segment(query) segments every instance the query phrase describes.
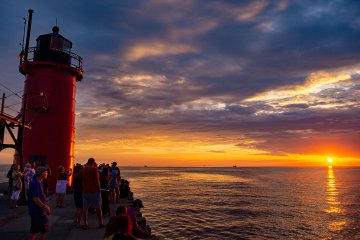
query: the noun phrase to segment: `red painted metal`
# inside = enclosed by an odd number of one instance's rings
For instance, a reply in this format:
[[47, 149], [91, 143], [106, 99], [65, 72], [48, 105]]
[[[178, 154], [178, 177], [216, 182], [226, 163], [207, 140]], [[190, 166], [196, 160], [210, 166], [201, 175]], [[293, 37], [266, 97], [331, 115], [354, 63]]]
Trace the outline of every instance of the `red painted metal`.
[[26, 76], [24, 91], [26, 98], [26, 111], [25, 118], [31, 125], [31, 130], [25, 128], [23, 142], [23, 154], [25, 163], [37, 159], [41, 159], [46, 161], [46, 165], [50, 167], [52, 174], [49, 179], [49, 190], [55, 190], [58, 167], [61, 165], [68, 169], [73, 167], [74, 161], [74, 137], [75, 131], [74, 127], [75, 119], [75, 105], [76, 81], [81, 80], [83, 73], [81, 68], [74, 67], [70, 64], [63, 63], [51, 60], [47, 61], [39, 61], [35, 60], [22, 62], [20, 66], [20, 72]]

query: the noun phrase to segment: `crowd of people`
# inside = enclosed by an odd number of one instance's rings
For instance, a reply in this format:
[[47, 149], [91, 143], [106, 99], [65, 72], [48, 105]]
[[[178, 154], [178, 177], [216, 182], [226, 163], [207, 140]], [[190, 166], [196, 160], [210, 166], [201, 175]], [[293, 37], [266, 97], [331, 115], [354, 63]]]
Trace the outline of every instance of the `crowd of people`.
[[[132, 199], [132, 194], [128, 181], [121, 178], [120, 170], [116, 161], [111, 164], [97, 164], [94, 158], [89, 158], [85, 165], [78, 164], [74, 165], [73, 171], [62, 166], [58, 167], [56, 187], [55, 191], [56, 195], [56, 208], [64, 208], [64, 199], [69, 186], [69, 179], [72, 175], [72, 187], [75, 209], [74, 220], [73, 227], [80, 228], [85, 230], [89, 229], [88, 216], [89, 211], [96, 213], [98, 221], [98, 228], [106, 228], [105, 231], [104, 239], [108, 240], [125, 239], [136, 239], [136, 237], [147, 238], [151, 237], [151, 229], [147, 226], [141, 226], [137, 221], [137, 215], [143, 206], [142, 201], [138, 199], [134, 200], [132, 206], [128, 207], [118, 207], [115, 216], [111, 217], [108, 224], [104, 224], [103, 216], [111, 216], [110, 204], [117, 204], [120, 198]], [[22, 189], [24, 189], [31, 220], [30, 233], [29, 239], [36, 239], [36, 235], [40, 233], [40, 239], [44, 239], [49, 230], [49, 226], [48, 215], [52, 212], [47, 202], [48, 195], [46, 185], [50, 173], [50, 169], [42, 164], [38, 165], [35, 163], [27, 163], [22, 173], [16, 163], [12, 165], [7, 175], [9, 182], [10, 208], [18, 208], [17, 203], [21, 194]], [[24, 180], [24, 188], [22, 188], [22, 177]]]

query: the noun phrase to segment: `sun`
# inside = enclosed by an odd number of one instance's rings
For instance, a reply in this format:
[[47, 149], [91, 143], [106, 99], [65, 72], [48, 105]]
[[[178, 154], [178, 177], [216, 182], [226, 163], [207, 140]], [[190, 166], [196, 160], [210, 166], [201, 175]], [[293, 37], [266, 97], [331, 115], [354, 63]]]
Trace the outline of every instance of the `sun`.
[[333, 158], [332, 157], [328, 157], [327, 159], [328, 163], [332, 163], [333, 162]]

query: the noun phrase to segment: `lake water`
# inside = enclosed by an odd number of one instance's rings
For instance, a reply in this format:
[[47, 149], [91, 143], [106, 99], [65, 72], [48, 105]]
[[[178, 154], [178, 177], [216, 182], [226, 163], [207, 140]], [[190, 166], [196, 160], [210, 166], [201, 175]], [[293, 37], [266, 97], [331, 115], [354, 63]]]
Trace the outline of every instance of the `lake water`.
[[135, 198], [142, 198], [145, 207], [142, 211], [153, 231], [164, 239], [352, 239], [360, 239], [360, 168], [239, 168], [180, 168], [124, 167], [121, 174], [131, 182], [130, 186], [135, 194]]
[[360, 168], [241, 168], [127, 168], [123, 170], [123, 175], [131, 181], [131, 186], [137, 197], [143, 200], [145, 207], [143, 211], [154, 231], [167, 239], [360, 239]]
[[11, 164], [7, 164], [9, 165], [0, 165], [0, 183], [7, 182], [8, 180], [8, 178], [6, 178], [7, 172], [9, 171]]

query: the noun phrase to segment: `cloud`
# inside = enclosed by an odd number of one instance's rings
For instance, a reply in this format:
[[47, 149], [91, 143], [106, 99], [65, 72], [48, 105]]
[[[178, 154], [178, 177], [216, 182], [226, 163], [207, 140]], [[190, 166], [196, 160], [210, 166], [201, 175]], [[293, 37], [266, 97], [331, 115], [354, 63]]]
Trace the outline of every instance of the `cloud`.
[[[335, 90], [341, 89], [348, 84], [349, 80], [352, 78], [351, 73], [356, 69], [347, 69], [347, 71], [342, 70], [329, 72], [323, 71], [312, 73], [306, 79], [304, 83], [296, 85], [290, 86], [284, 86], [279, 89], [275, 89], [261, 93], [253, 97], [246, 99], [245, 102], [257, 101], [261, 101], [270, 102], [279, 106], [285, 104], [289, 106], [291, 104], [303, 104], [314, 98], [322, 98], [322, 96], [326, 96], [326, 99], [334, 97], [328, 94], [320, 95], [325, 91], [331, 89], [337, 89]], [[313, 96], [315, 95], [320, 94], [317, 96]]]
[[266, 7], [268, 3], [267, 0], [257, 0], [255, 1], [251, 1], [248, 3], [237, 4], [221, 2], [217, 1], [213, 1], [207, 4], [207, 8], [208, 7], [214, 10], [223, 14], [228, 17], [233, 17], [235, 20], [240, 21], [250, 21], [255, 19], [259, 14], [263, 12]]
[[[51, 19], [57, 17], [63, 35], [73, 41], [74, 51], [84, 58], [84, 81], [77, 83], [76, 110], [77, 145], [86, 152], [93, 147], [108, 149], [117, 144], [116, 153], [142, 154], [153, 149], [169, 157], [172, 152], [191, 151], [195, 154], [217, 152], [217, 157], [233, 154], [231, 157], [249, 154], [277, 154], [282, 155], [302, 153], [311, 154], [325, 153], [326, 144], [336, 149], [336, 141], [339, 145], [337, 152], [356, 155], [355, 143], [359, 137], [358, 115], [359, 111], [359, 76], [360, 40], [359, 2], [285, 0], [273, 1], [197, 1], [193, 0], [115, 1], [67, 1], [50, 4], [39, 1], [30, 2], [35, 11], [33, 22], [32, 46], [37, 35], [49, 32], [52, 26]], [[0, 60], [0, 64], [3, 68], [1, 81], [20, 91], [23, 87], [23, 81], [14, 81], [20, 77], [15, 57], [19, 50], [16, 39], [22, 39], [22, 17], [27, 14], [23, 6], [7, 2], [0, 10], [0, 27], [4, 33], [0, 37], [4, 56]]]
[[174, 55], [197, 52], [196, 48], [182, 44], [173, 44], [157, 42], [146, 42], [142, 43], [138, 43], [128, 49], [124, 56], [128, 61], [136, 61], [144, 58], [168, 55]]
[[277, 6], [279, 10], [283, 11], [287, 8], [289, 4], [289, 0], [282, 0], [278, 2], [278, 6]]

